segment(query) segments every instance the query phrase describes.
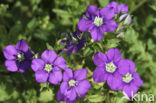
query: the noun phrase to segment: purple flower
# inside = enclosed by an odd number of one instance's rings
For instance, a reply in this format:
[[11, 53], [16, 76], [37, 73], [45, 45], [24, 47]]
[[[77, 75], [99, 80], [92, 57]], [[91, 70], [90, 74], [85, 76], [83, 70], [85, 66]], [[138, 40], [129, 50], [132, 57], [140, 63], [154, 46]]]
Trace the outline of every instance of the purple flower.
[[[93, 74], [93, 78], [95, 82], [103, 82], [107, 81], [107, 83], [112, 90], [121, 90], [121, 89], [126, 93], [128, 97], [130, 97], [137, 92], [137, 87], [141, 86], [143, 82], [140, 78], [138, 74], [138, 73], [135, 72], [135, 64], [130, 60], [121, 59], [121, 54], [119, 50], [115, 48], [112, 48], [108, 50], [106, 55], [100, 52], [96, 53], [94, 56], [94, 63], [97, 67], [98, 66], [94, 71]], [[131, 94], [132, 93], [134, 94]]]
[[85, 69], [80, 69], [73, 72], [72, 71], [71, 69], [66, 69], [66, 70], [63, 75], [63, 82], [61, 84], [60, 88], [60, 92], [59, 94], [61, 95], [58, 95], [58, 98], [62, 98], [60, 97], [63, 96], [63, 100], [66, 101], [75, 101], [76, 99], [76, 98], [80, 97], [84, 97], [88, 91], [91, 87], [91, 86], [88, 80], [85, 80], [87, 75], [87, 70]]
[[76, 30], [76, 32], [73, 32], [72, 35], [68, 34], [67, 33], [67, 37], [66, 40], [63, 40], [59, 43], [62, 44], [66, 44], [65, 48], [59, 53], [63, 53], [65, 51], [69, 52], [68, 53], [69, 56], [71, 53], [76, 53], [84, 47], [84, 45], [87, 41], [84, 39], [83, 39], [81, 34]]
[[31, 66], [33, 70], [35, 73], [35, 77], [37, 82], [43, 83], [48, 81], [53, 84], [59, 84], [57, 83], [61, 82], [62, 78], [62, 74], [61, 69], [65, 69], [66, 67], [66, 63], [64, 58], [62, 57], [58, 57], [56, 53], [52, 50], [46, 50], [42, 53], [41, 58], [42, 59], [34, 59], [32, 62]]
[[123, 59], [119, 62], [118, 66], [119, 68], [119, 72], [121, 75], [120, 79], [119, 77], [118, 79], [122, 81], [121, 86], [124, 93], [126, 93], [127, 96], [130, 97], [134, 96], [134, 93], [135, 95], [138, 89], [136, 88], [139, 87], [143, 84], [143, 82], [140, 77], [138, 73], [135, 72], [135, 64], [130, 60]]
[[113, 19], [114, 15], [114, 9], [107, 7], [105, 7], [100, 10], [95, 6], [91, 5], [92, 6], [88, 6], [86, 13], [86, 17], [88, 18], [83, 17], [80, 20], [78, 24], [78, 26], [79, 30], [85, 32], [89, 31], [91, 34], [92, 39], [95, 41], [99, 41], [103, 38], [104, 34], [104, 32], [108, 32], [115, 31], [118, 25], [117, 24]]
[[117, 14], [119, 14], [121, 10], [121, 13], [126, 13], [128, 12], [128, 6], [125, 4], [119, 4], [119, 5], [114, 1], [110, 2], [107, 6], [107, 7], [112, 8], [114, 9], [114, 13]]
[[60, 90], [57, 92], [57, 100], [60, 101], [66, 101], [66, 103], [76, 103], [76, 99], [72, 101], [71, 101], [66, 98], [67, 97], [63, 95]]
[[21, 40], [17, 42], [16, 46], [10, 45], [6, 46], [3, 52], [5, 57], [7, 60], [5, 62], [5, 66], [6, 66], [8, 71], [14, 72], [18, 71], [23, 73], [24, 72], [30, 68], [28, 67], [30, 67], [33, 55], [29, 49], [28, 45], [25, 40]]
[[98, 67], [94, 70], [93, 74], [93, 78], [95, 82], [103, 82], [107, 81], [107, 82], [109, 86], [112, 90], [120, 90], [121, 88], [121, 80], [117, 78], [120, 78], [121, 77], [119, 73], [119, 69], [118, 65], [121, 59], [121, 54], [120, 50], [119, 50], [115, 48], [112, 48], [108, 50], [106, 55], [100, 52], [99, 52], [94, 55], [94, 60], [93, 58], [94, 64]]

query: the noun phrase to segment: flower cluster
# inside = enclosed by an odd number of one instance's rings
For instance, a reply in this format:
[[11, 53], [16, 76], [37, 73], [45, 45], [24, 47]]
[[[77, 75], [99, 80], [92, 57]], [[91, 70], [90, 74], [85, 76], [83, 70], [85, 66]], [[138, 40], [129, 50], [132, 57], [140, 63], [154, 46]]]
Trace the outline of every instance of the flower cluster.
[[79, 30], [83, 32], [87, 32], [87, 31], [91, 33], [91, 36], [94, 41], [98, 41], [102, 40], [103, 36], [104, 36], [104, 32], [111, 32], [116, 30], [118, 26], [118, 23], [117, 23], [113, 20], [114, 16], [118, 15], [121, 11], [122, 14], [119, 21], [124, 21], [126, 25], [127, 24], [130, 24], [132, 20], [131, 19], [130, 15], [126, 13], [128, 12], [128, 6], [126, 4], [122, 4], [118, 5], [117, 3], [113, 1], [113, 2], [110, 3], [106, 6], [108, 7], [105, 7], [99, 10], [96, 6], [91, 5], [90, 7], [89, 5], [86, 11], [86, 17], [82, 17], [79, 22], [78, 25]]
[[[114, 1], [113, 1], [109, 3], [107, 7], [109, 7], [113, 9], [114, 9], [114, 14], [117, 15], [121, 13], [121, 16], [119, 18], [119, 22], [124, 21], [124, 25], [125, 24], [129, 25], [132, 21], [130, 14], [128, 14], [128, 6], [125, 4], [119, 4], [119, 5]], [[121, 29], [123, 28], [122, 26]]]
[[[35, 77], [36, 81], [40, 83], [44, 83], [49, 82], [56, 85], [61, 83], [60, 88], [57, 94], [57, 101], [65, 101], [68, 103], [76, 103], [76, 98], [80, 98], [85, 96], [91, 87], [90, 82], [86, 79], [87, 75], [87, 70], [83, 68], [75, 71], [73, 71], [66, 66], [66, 60], [62, 57], [58, 56], [56, 52], [52, 50], [46, 50], [42, 53], [40, 58], [34, 58], [34, 53], [30, 50], [28, 45], [25, 40], [19, 40], [16, 46], [10, 45], [6, 46], [4, 50], [4, 55], [7, 60], [5, 61], [5, 65], [9, 71], [14, 72], [18, 71], [23, 73], [27, 71], [31, 67], [35, 73]], [[69, 55], [73, 53], [76, 53], [84, 47], [87, 40], [83, 36], [78, 30], [85, 32], [89, 31], [93, 40], [98, 41], [102, 40], [103, 36], [104, 36], [104, 32], [111, 32], [117, 30], [118, 24], [114, 20], [114, 15], [123, 14], [120, 18], [121, 22], [126, 16], [126, 23], [129, 24], [129, 18], [127, 13], [128, 11], [128, 6], [124, 4], [119, 5], [115, 2], [111, 2], [105, 8], [99, 9], [92, 5], [88, 6], [86, 13], [86, 17], [82, 17], [79, 22], [76, 31], [71, 34], [67, 34], [65, 40], [60, 41], [60, 44], [65, 44], [65, 47], [60, 53], [67, 51]], [[103, 82], [107, 81], [108, 86], [114, 91], [121, 90], [129, 97], [132, 97], [136, 93], [138, 89], [143, 83], [139, 75], [135, 70], [135, 64], [130, 60], [121, 58], [121, 53], [119, 49], [115, 48], [110, 48], [105, 55], [101, 52], [94, 54], [93, 62], [97, 67], [93, 72], [93, 80], [96, 82]]]
[[68, 52], [68, 56], [69, 55], [73, 53], [77, 53], [80, 49], [81, 50], [83, 46], [84, 48], [84, 46], [87, 41], [84, 39], [83, 40], [83, 35], [80, 34], [76, 28], [76, 31], [71, 34], [65, 34], [65, 40], [63, 40], [59, 43], [62, 44], [66, 44], [66, 47], [59, 53], [64, 53], [62, 52], [66, 51]]
[[96, 53], [94, 56], [94, 64], [98, 67], [94, 70], [93, 74], [93, 78], [95, 82], [103, 82], [107, 81], [107, 83], [112, 90], [121, 90], [121, 89], [126, 93], [128, 97], [132, 97], [137, 91], [137, 87], [141, 86], [143, 83], [143, 82], [140, 78], [138, 74], [138, 73], [135, 72], [135, 65], [131, 60], [125, 59], [121, 59], [121, 51], [116, 48], [112, 48], [107, 51], [106, 55], [100, 52]]
[[[31, 58], [34, 56], [32, 52], [29, 49], [28, 45], [25, 40], [20, 40], [16, 45], [16, 47], [12, 45], [8, 45], [4, 50], [4, 55], [7, 60], [6, 60], [5, 64], [8, 70], [9, 71], [14, 72], [18, 71], [20, 72], [24, 72], [29, 69], [30, 65], [35, 74], [35, 78], [37, 82], [41, 83], [50, 82], [51, 84], [55, 84], [55, 85], [61, 82], [63, 78], [63, 82], [61, 83], [60, 90], [58, 93], [58, 97], [57, 97], [59, 101], [64, 101], [71, 102], [76, 101], [76, 98], [79, 98], [85, 96], [88, 91], [91, 87], [91, 86], [88, 80], [85, 80], [87, 75], [87, 70], [85, 69], [80, 69], [73, 72], [72, 71], [72, 70], [67, 68], [66, 65], [66, 60], [62, 57], [57, 56], [56, 52], [52, 50], [45, 50], [42, 54], [40, 59], [38, 58]], [[63, 76], [62, 74], [62, 70], [64, 70]]]

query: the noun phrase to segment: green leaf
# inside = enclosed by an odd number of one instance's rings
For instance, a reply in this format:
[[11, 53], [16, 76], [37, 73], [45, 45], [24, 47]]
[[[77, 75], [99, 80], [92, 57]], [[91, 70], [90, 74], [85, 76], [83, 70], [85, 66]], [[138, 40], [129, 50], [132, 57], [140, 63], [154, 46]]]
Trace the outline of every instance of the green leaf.
[[104, 86], [105, 82], [99, 83], [94, 82], [92, 78], [92, 82], [93, 88], [98, 89], [100, 89]]
[[156, 38], [156, 28], [154, 28], [153, 30], [153, 34]]
[[53, 12], [62, 17], [66, 17], [65, 16], [69, 17], [70, 16], [68, 12], [64, 10], [60, 9], [52, 9]]
[[15, 25], [10, 29], [9, 34], [10, 35], [15, 37], [15, 35], [19, 35], [20, 33], [21, 31], [22, 33], [22, 29], [23, 29], [21, 24], [17, 24]]
[[83, 54], [85, 57], [90, 55], [90, 54], [94, 52], [90, 49], [92, 48], [86, 47], [88, 48], [84, 49]]
[[103, 95], [98, 94], [94, 95], [91, 95], [87, 97], [86, 97], [89, 101], [89, 102], [93, 103], [97, 103], [101, 102], [105, 100], [105, 96]]
[[154, 5], [150, 5], [151, 8], [155, 11], [156, 11], [156, 2]]
[[106, 48], [114, 48], [118, 46], [120, 42], [120, 40], [118, 39], [109, 39], [107, 42], [106, 46], [108, 47]]
[[150, 50], [151, 50], [155, 48], [156, 47], [155, 44], [154, 44], [152, 39], [148, 39], [147, 43], [149, 51]]
[[28, 28], [30, 29], [34, 29], [36, 26], [36, 22], [37, 22], [36, 18], [33, 18], [27, 25]]
[[6, 10], [10, 7], [6, 4], [0, 4], [0, 15], [1, 15], [6, 12], [8, 11]]
[[47, 40], [49, 35], [50, 35], [48, 31], [44, 30], [37, 30], [36, 34], [35, 32], [34, 35], [35, 37], [42, 40]]
[[34, 89], [29, 89], [25, 91], [24, 91], [22, 95], [24, 98], [26, 102], [27, 103], [36, 103], [37, 101], [36, 94], [37, 96], [36, 90]]
[[49, 43], [46, 43], [47, 49], [51, 50], [55, 50], [54, 49]]
[[131, 28], [129, 29], [125, 32], [125, 39], [128, 43], [132, 43], [137, 42], [138, 34], [139, 33], [137, 33], [132, 29]]
[[0, 90], [0, 101], [4, 101], [10, 98], [10, 96], [7, 92], [6, 90], [6, 86], [4, 84], [0, 84], [1, 89]]
[[146, 27], [148, 27], [152, 25], [154, 20], [154, 16], [153, 15], [149, 15], [146, 19], [145, 24]]
[[109, 0], [99, 0], [99, 3], [101, 7], [106, 7], [109, 2]]
[[137, 53], [138, 54], [139, 53], [143, 53], [145, 50], [145, 45], [140, 41], [138, 41], [134, 46], [133, 44], [129, 50], [133, 53]]
[[52, 101], [54, 97], [53, 91], [50, 89], [48, 89], [42, 92], [41, 93], [39, 99], [39, 101], [43, 102], [47, 102], [45, 103]]

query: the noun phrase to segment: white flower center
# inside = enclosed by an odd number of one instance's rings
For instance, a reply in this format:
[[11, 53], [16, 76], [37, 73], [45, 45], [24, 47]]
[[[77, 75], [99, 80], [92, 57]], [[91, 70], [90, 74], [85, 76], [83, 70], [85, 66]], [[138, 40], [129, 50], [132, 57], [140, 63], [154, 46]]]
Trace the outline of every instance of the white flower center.
[[20, 62], [24, 61], [25, 58], [23, 53], [19, 53], [17, 56], [17, 60]]
[[49, 72], [53, 69], [52, 65], [48, 64], [46, 64], [44, 70], [48, 72]]
[[94, 20], [94, 24], [99, 27], [100, 26], [103, 24], [103, 18], [102, 18], [98, 16], [96, 16]]
[[70, 79], [69, 84], [70, 87], [78, 85], [76, 84], [78, 83], [74, 80], [71, 80]]
[[106, 71], [112, 73], [118, 68], [113, 64], [115, 63], [111, 62], [109, 63], [107, 63], [106, 66]]
[[124, 82], [128, 83], [133, 79], [132, 74], [128, 73], [127, 74], [122, 77], [124, 78], [122, 78]]

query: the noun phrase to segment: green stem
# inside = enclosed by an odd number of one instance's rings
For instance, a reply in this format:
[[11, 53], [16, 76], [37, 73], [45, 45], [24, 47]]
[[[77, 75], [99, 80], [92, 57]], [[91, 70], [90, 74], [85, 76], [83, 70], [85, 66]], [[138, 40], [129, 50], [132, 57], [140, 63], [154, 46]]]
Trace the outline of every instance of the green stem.
[[111, 103], [110, 100], [109, 89], [106, 93], [106, 103]]
[[143, 5], [143, 4], [147, 2], [147, 0], [144, 0], [142, 1], [137, 5], [135, 7], [131, 12], [130, 10], [130, 14], [131, 14]]

